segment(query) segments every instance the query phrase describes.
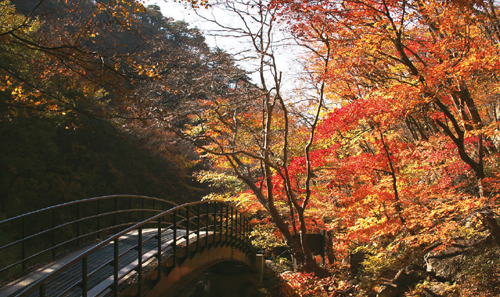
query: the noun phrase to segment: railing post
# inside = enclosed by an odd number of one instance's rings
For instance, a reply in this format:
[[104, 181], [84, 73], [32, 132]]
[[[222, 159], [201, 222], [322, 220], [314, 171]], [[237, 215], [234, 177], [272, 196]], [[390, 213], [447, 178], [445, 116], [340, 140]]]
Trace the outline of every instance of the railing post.
[[226, 240], [228, 240], [229, 236], [229, 205], [226, 205], [226, 216], [225, 214], [226, 220]]
[[242, 244], [245, 244], [246, 236], [246, 232], [245, 234], [246, 230], [245, 227], [246, 221], [246, 217], [242, 215], [241, 216], [241, 228], [240, 226], [241, 232], [241, 238]]
[[[142, 231], [142, 227], [139, 227], [138, 230], [138, 267], [137, 271], [138, 275], [138, 292], [143, 292], [142, 291], [141, 289], [142, 283], [142, 267], [143, 261], [142, 257], [143, 253], [143, 248]], [[139, 294], [140, 297], [140, 293]]]
[[234, 233], [234, 209], [235, 208], [231, 207], [231, 233], [230, 231], [231, 242], [233, 241]]
[[[98, 215], [99, 215], [97, 224], [98, 226], [97, 225], [99, 232], [101, 229], [101, 216], [100, 218], [101, 212], [101, 199], [99, 199], [98, 202]], [[102, 235], [101, 232], [98, 233], [99, 239]]]
[[246, 232], [247, 232], [246, 236], [247, 240], [247, 244], [250, 244], [251, 242], [251, 238], [250, 240], [251, 234], [251, 225], [249, 220], [247, 218], [246, 223]]
[[88, 266], [88, 261], [87, 256], [84, 256], [82, 259], [82, 297], [87, 297], [88, 289], [88, 278], [87, 274]]
[[161, 276], [161, 270], [162, 250], [162, 233], [161, 226], [162, 222], [162, 218], [161, 215], [158, 219], [158, 226], [157, 245], [157, 251], [158, 271], [158, 276], [157, 280], [160, 280]]
[[53, 208], [51, 212], [52, 221], [51, 228], [53, 229], [51, 233], [52, 245], [52, 250], [51, 248], [52, 254], [52, 258], [55, 259], [56, 254], [55, 247], [56, 243], [55, 245], [55, 212]]
[[189, 226], [190, 224], [190, 220], [189, 205], [187, 205], [185, 209], [186, 213], [186, 256], [189, 257], [189, 240], [190, 230]]
[[200, 211], [201, 205], [201, 203], [198, 203], [197, 206], [197, 219], [198, 217], [197, 224], [197, 244], [196, 251], [199, 252], [200, 242], [199, 244], [200, 236], [201, 219], [200, 215], [201, 215]]
[[117, 212], [118, 208], [118, 197], [115, 197], [114, 202], [114, 224], [115, 228], [114, 229], [114, 233], [117, 234], [118, 232], [118, 228], [116, 227], [118, 223], [118, 216]]
[[235, 242], [239, 241], [238, 240], [238, 221], [239, 223], [238, 219], [239, 219], [238, 215], [238, 211], [236, 209], [235, 211], [234, 226], [233, 230], [234, 228], [234, 234]]
[[173, 213], [173, 262], [174, 266], [176, 265], [176, 261], [177, 243], [177, 210], [174, 210]]
[[244, 238], [242, 233], [241, 232], [243, 232], [243, 228], [244, 220], [245, 219], [243, 213], [240, 212], [240, 237], [240, 241], [243, 242]]
[[243, 238], [242, 240], [244, 244], [246, 244], [247, 238], [247, 227], [246, 229], [247, 223], [247, 218], [245, 217], [243, 217], [242, 229], [243, 235], [242, 233]]
[[22, 268], [23, 273], [26, 269], [26, 264], [25, 260], [26, 256], [25, 239], [24, 241], [25, 235], [25, 222], [24, 215], [21, 219], [21, 235], [22, 239], [21, 246]]
[[39, 296], [41, 297], [45, 297], [46, 295], [46, 283], [42, 283], [39, 288]]
[[77, 247], [80, 246], [80, 228], [80, 224], [79, 220], [81, 219], [80, 204], [81, 203], [77, 203], [77, 221], [76, 228], [77, 238], [76, 243]]
[[240, 220], [239, 227], [239, 239], [241, 243], [244, 239], [242, 232], [243, 232], [243, 226], [244, 218], [242, 213], [240, 211], [239, 216]]
[[209, 206], [210, 202], [207, 202], [206, 205], [207, 209], [206, 214], [206, 225], [205, 234], [206, 232], [205, 236], [206, 238], [205, 242], [205, 246], [209, 245], [208, 244], [209, 227]]
[[114, 269], [113, 296], [116, 297], [118, 296], [118, 275], [119, 269], [118, 271], [119, 265], [118, 266], [119, 256], [119, 238], [117, 237], [114, 241], [114, 258], [113, 265]]
[[214, 231], [213, 229], [214, 235], [214, 239], [213, 243], [215, 244], [217, 229], [217, 202], [214, 202], [214, 214], [213, 212], [214, 218], [213, 227]]
[[234, 209], [235, 214], [234, 223], [234, 235], [236, 242], [238, 238], [238, 227], [239, 213], [237, 209]]
[[219, 242], [222, 242], [223, 224], [223, 213], [224, 203], [221, 203], [220, 212], [220, 237]]

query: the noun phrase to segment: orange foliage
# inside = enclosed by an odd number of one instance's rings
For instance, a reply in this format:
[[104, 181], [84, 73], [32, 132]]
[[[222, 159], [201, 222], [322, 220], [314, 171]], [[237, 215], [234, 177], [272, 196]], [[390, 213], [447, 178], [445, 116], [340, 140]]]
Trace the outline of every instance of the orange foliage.
[[[487, 205], [498, 202], [498, 145], [493, 144], [498, 135], [498, 118], [495, 114], [498, 102], [492, 94], [498, 94], [498, 82], [491, 78], [500, 74], [500, 58], [497, 37], [488, 33], [495, 20], [473, 10], [481, 2], [445, 4], [441, 1], [395, 1], [379, 0], [314, 2], [278, 0], [273, 4], [281, 8], [283, 18], [288, 21], [295, 35], [302, 40], [312, 40], [320, 27], [329, 42], [331, 63], [324, 69], [328, 95], [335, 103], [333, 111], [328, 113], [319, 127], [311, 162], [315, 175], [314, 200], [321, 204], [322, 209], [328, 209], [329, 218], [323, 218], [329, 228], [336, 231], [337, 245], [344, 248], [365, 244], [383, 243], [401, 233], [407, 234], [407, 239], [417, 245], [452, 236], [456, 230], [456, 222]], [[299, 178], [304, 169], [304, 159], [294, 159], [289, 166], [290, 172]], [[315, 56], [310, 56], [310, 67], [316, 69], [323, 62]]]

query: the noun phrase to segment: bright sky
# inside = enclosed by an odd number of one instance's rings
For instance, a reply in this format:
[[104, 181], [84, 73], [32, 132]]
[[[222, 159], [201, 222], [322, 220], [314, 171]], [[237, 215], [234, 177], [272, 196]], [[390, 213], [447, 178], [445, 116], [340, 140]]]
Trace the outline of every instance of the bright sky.
[[[190, 27], [196, 27], [203, 32], [209, 45], [209, 46], [222, 48], [228, 51], [232, 48], [230, 41], [220, 37], [216, 38], [208, 34], [210, 30], [217, 29], [215, 25], [209, 23], [199, 18], [192, 8], [172, 0], [147, 0], [145, 5], [151, 4], [155, 4], [159, 6], [163, 15], [167, 17], [171, 17], [176, 20], [184, 21], [190, 24]], [[218, 19], [227, 19], [229, 16], [215, 12]], [[208, 16], [209, 10], [204, 8], [199, 8], [198, 11], [203, 14]]]
[[[234, 54], [242, 51], [245, 47], [241, 40], [233, 37], [211, 36], [209, 31], [219, 29], [221, 29], [216, 25], [203, 20], [194, 12], [192, 8], [188, 7], [184, 4], [177, 3], [172, 0], [146, 0], [145, 4], [155, 4], [159, 6], [163, 15], [167, 17], [171, 17], [176, 20], [183, 20], [190, 24], [191, 27], [196, 27], [201, 30], [204, 35], [209, 46], [222, 48], [229, 53]], [[298, 54], [294, 54], [294, 48], [279, 48], [276, 54], [278, 66], [283, 73], [283, 81], [284, 85], [282, 86], [284, 90], [291, 90], [294, 82], [294, 77], [299, 71], [299, 67], [296, 61]], [[239, 19], [231, 19], [227, 12], [220, 10], [199, 8], [198, 12], [211, 20], [214, 15], [217, 20], [224, 24], [235, 26], [239, 23]], [[246, 69], [251, 70], [251, 64], [243, 62], [239, 64]], [[253, 81], [258, 83], [257, 77], [253, 77]]]

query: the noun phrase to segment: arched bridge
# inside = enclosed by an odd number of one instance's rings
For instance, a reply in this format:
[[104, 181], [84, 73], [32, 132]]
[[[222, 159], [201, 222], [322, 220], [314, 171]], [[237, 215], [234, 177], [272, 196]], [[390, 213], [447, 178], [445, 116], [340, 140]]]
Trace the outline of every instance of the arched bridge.
[[113, 195], [75, 201], [46, 208], [0, 221], [0, 278], [13, 280], [0, 288], [0, 297], [19, 296], [164, 296], [185, 284], [200, 272], [217, 263], [227, 261], [238, 261], [255, 268], [255, 255], [249, 239], [250, 226], [248, 219], [230, 204], [216, 201], [204, 201], [178, 205], [153, 197], [122, 195]]

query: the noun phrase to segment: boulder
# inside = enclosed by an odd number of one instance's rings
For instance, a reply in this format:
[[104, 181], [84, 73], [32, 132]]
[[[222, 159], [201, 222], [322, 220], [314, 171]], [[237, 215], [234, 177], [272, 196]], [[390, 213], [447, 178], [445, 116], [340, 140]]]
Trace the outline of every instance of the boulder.
[[423, 257], [426, 265], [426, 270], [430, 275], [434, 276], [441, 281], [456, 281], [461, 275], [463, 261], [466, 259], [467, 255], [484, 245], [492, 242], [491, 233], [484, 236], [472, 239], [455, 239], [451, 245], [444, 247], [441, 245], [436, 244], [434, 249], [429, 252]]
[[423, 289], [425, 296], [426, 297], [446, 297], [447, 295], [447, 290], [450, 286], [450, 284], [449, 283], [435, 282], [428, 282]]
[[394, 284], [390, 284], [388, 283], [381, 286], [380, 287], [378, 291], [376, 296], [379, 297], [398, 297], [399, 295], [399, 290]]
[[415, 285], [417, 283], [422, 280], [424, 276], [422, 268], [415, 265], [409, 265], [403, 269], [399, 270], [393, 279], [389, 282], [384, 283], [379, 289], [377, 293], [377, 297], [392, 297], [403, 296], [405, 292]]
[[454, 281], [459, 277], [461, 270], [461, 265], [465, 258], [465, 252], [468, 250], [463, 248], [452, 246], [450, 246], [441, 251], [434, 252], [430, 252], [424, 257], [426, 265], [426, 271], [432, 275], [439, 279], [450, 281]]

